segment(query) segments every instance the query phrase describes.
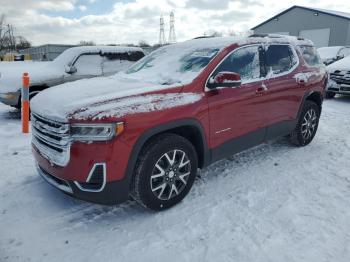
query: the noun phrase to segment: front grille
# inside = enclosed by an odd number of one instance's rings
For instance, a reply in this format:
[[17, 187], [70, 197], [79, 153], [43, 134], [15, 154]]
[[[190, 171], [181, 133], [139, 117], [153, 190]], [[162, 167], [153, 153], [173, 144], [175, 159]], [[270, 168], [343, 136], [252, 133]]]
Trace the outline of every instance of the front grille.
[[33, 137], [32, 141], [41, 154], [51, 162], [55, 164], [60, 166], [64, 166], [68, 164], [70, 157], [70, 152], [71, 140], [69, 132], [69, 124], [56, 122], [45, 118], [36, 114], [32, 113], [31, 118], [32, 131]]
[[338, 84], [350, 84], [350, 71], [342, 70], [337, 70], [330, 74], [330, 78]]
[[341, 86], [340, 90], [343, 91], [350, 92], [350, 86]]

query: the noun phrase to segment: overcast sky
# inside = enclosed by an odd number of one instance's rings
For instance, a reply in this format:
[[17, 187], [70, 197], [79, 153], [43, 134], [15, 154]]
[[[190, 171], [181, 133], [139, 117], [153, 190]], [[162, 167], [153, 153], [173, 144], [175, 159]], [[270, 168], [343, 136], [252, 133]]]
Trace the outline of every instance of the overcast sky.
[[162, 13], [166, 23], [166, 38], [168, 33], [169, 13], [173, 10], [175, 14], [176, 23], [175, 27], [178, 40], [181, 41], [201, 35], [207, 31], [216, 30], [227, 34], [230, 30], [239, 31], [245, 31], [285, 9], [293, 5], [298, 5], [336, 10], [350, 13], [350, 5], [345, 0], [320, 0], [316, 1], [308, 0], [286, 1], [266, 0], [262, 1], [254, 0], [125, 0], [121, 1], [111, 0], [0, 0], [0, 13], [6, 14], [6, 21], [15, 25], [15, 34], [20, 34], [24, 36], [35, 45], [50, 43], [76, 44], [81, 40], [91, 40], [99, 44], [124, 43], [136, 43], [140, 40], [145, 40], [150, 43], [157, 43], [159, 36], [159, 18]]

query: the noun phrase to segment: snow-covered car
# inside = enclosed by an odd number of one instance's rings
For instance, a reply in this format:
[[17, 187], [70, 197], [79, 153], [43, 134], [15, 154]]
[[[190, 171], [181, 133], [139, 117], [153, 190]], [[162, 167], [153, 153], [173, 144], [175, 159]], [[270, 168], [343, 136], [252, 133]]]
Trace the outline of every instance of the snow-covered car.
[[350, 55], [350, 46], [333, 46], [331, 47], [324, 47], [318, 48], [318, 52], [322, 60], [322, 61], [325, 65], [329, 65], [345, 57]]
[[0, 101], [5, 104], [19, 108], [21, 104], [20, 101], [22, 82], [22, 74], [28, 71], [30, 78], [30, 99], [44, 89], [64, 83], [86, 78], [111, 75], [127, 68], [144, 56], [144, 51], [140, 48], [134, 47], [112, 46], [82, 46], [68, 49], [58, 56], [55, 60], [47, 62], [25, 62], [21, 63], [15, 62], [4, 62], [0, 63]]
[[70, 195], [88, 201], [104, 204], [122, 203], [131, 196], [144, 206], [154, 210], [163, 210], [180, 202], [190, 190], [196, 178], [198, 168], [203, 168], [217, 161], [276, 137], [290, 134], [291, 143], [303, 147], [312, 141], [317, 131], [319, 117], [321, 113], [327, 73], [311, 41], [299, 38], [273, 35], [265, 35], [242, 38], [203, 38], [166, 46], [158, 49], [136, 63], [124, 72], [120, 72], [111, 77], [82, 80], [54, 87], [39, 94], [32, 100], [32, 146], [38, 172], [48, 183]]
[[327, 88], [326, 93], [326, 97], [329, 98], [333, 98], [336, 94], [349, 95], [350, 95], [350, 56], [348, 56], [343, 59], [332, 64], [326, 67], [330, 77]]

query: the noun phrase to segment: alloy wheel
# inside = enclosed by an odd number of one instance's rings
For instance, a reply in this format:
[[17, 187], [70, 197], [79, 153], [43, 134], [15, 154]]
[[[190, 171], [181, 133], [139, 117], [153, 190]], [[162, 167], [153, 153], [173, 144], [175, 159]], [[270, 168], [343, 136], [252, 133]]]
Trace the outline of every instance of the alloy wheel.
[[152, 174], [150, 180], [151, 189], [153, 193], [158, 199], [163, 200], [169, 200], [179, 195], [185, 188], [187, 184], [189, 176], [191, 172], [191, 163], [188, 157], [184, 151], [180, 150], [172, 150], [162, 155], [156, 163], [153, 169]]
[[306, 113], [303, 119], [301, 126], [301, 133], [304, 140], [306, 140], [310, 139], [315, 132], [317, 124], [317, 115], [315, 110], [313, 109], [309, 109]]

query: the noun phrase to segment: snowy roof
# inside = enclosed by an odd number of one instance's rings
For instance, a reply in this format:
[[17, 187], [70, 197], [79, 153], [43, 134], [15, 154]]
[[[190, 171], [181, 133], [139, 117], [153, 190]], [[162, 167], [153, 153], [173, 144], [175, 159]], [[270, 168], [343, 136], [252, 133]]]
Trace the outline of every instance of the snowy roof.
[[267, 23], [292, 10], [293, 9], [297, 8], [307, 10], [309, 11], [321, 13], [338, 17], [350, 20], [350, 13], [342, 12], [331, 10], [316, 8], [307, 7], [295, 5], [291, 7], [267, 20], [259, 24], [251, 29], [252, 30], [254, 30], [259, 27]]
[[71, 61], [77, 56], [78, 56], [83, 53], [100, 53], [98, 52], [105, 53], [119, 53], [134, 52], [138, 51], [139, 52], [143, 52], [142, 48], [137, 47], [119, 46], [77, 46], [79, 47], [74, 47], [67, 49], [54, 60], [55, 63], [61, 63], [66, 64], [66, 63]]

